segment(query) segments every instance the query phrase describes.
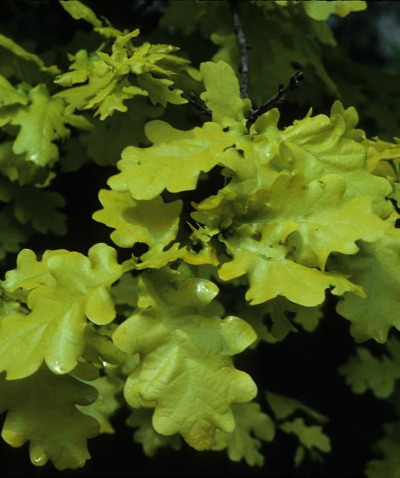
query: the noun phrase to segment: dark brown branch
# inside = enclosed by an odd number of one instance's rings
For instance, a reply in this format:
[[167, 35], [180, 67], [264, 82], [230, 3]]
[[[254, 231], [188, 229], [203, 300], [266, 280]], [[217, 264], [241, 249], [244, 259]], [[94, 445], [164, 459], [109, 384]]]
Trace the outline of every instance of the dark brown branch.
[[187, 100], [189, 104], [198, 110], [201, 114], [206, 115], [210, 117], [212, 116], [212, 113], [210, 109], [209, 109], [204, 105], [200, 104], [195, 94], [192, 92], [189, 94], [182, 92], [181, 95], [183, 98]]
[[238, 0], [229, 0], [233, 18], [234, 30], [238, 40], [240, 62], [239, 71], [241, 75], [240, 90], [240, 94], [241, 98], [248, 98], [248, 86], [249, 70], [248, 51], [249, 47], [246, 40], [239, 13]]
[[285, 98], [287, 93], [296, 89], [300, 86], [304, 78], [302, 71], [298, 71], [293, 75], [292, 75], [289, 81], [289, 84], [285, 87], [281, 84], [279, 85], [277, 93], [263, 104], [257, 108], [250, 110], [247, 116], [247, 127], [248, 127], [255, 122], [257, 118], [277, 105], [283, 102]]

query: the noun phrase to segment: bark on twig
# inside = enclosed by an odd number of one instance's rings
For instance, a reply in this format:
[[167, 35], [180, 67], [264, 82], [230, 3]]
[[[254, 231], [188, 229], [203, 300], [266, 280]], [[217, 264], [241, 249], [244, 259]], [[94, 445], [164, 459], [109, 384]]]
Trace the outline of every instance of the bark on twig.
[[239, 62], [240, 60], [239, 72], [241, 76], [240, 87], [240, 94], [241, 98], [248, 98], [248, 86], [249, 68], [248, 51], [249, 47], [247, 43], [240, 17], [238, 4], [238, 0], [229, 0], [233, 18], [234, 30], [238, 40], [239, 52]]
[[257, 108], [252, 108], [249, 112], [247, 116], [247, 127], [248, 127], [255, 122], [257, 118], [277, 105], [283, 102], [287, 93], [296, 89], [300, 86], [304, 78], [302, 71], [298, 71], [293, 75], [292, 75], [289, 81], [289, 84], [285, 87], [281, 84], [279, 85], [277, 93], [263, 104]]
[[193, 92], [187, 94], [183, 92], [182, 94], [181, 92], [181, 96], [188, 101], [188, 103], [198, 110], [201, 114], [211, 117], [212, 113], [210, 109], [200, 103], [199, 102], [196, 96]]

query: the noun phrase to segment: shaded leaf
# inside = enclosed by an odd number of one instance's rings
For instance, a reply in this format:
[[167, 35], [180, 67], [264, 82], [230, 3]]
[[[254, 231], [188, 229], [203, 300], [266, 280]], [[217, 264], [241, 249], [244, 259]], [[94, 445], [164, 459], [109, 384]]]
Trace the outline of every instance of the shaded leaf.
[[377, 450], [382, 457], [382, 458], [369, 461], [366, 466], [365, 473], [367, 478], [381, 478], [382, 476], [386, 476], [396, 478], [400, 477], [400, 422], [386, 423], [384, 427], [385, 431], [385, 437], [378, 441], [376, 446]]
[[[176, 238], [179, 224], [179, 217], [182, 207], [182, 200], [165, 203], [160, 196], [148, 201], [140, 201], [133, 199], [129, 192], [121, 192], [110, 190], [101, 190], [98, 196], [104, 209], [95, 212], [93, 218], [116, 230], [110, 235], [114, 243], [121, 247], [131, 247], [137, 243], [146, 243], [149, 247], [149, 252], [154, 254], [154, 261], [146, 261], [147, 267], [162, 267], [164, 249]], [[146, 258], [150, 255], [146, 253]]]
[[146, 409], [135, 409], [129, 416], [127, 420], [127, 425], [138, 429], [133, 433], [134, 441], [142, 444], [144, 453], [148, 456], [152, 457], [162, 448], [168, 447], [178, 451], [181, 448], [182, 442], [181, 438], [178, 434], [167, 436], [158, 433], [154, 428], [152, 424], [152, 410]]
[[359, 346], [356, 351], [356, 355], [349, 358], [346, 364], [339, 367], [339, 373], [345, 377], [347, 384], [351, 387], [353, 392], [358, 394], [363, 393], [370, 388], [377, 398], [387, 398], [392, 394], [395, 388], [396, 380], [400, 378], [400, 364], [399, 357], [394, 357], [384, 356], [380, 359], [372, 355], [368, 349]]
[[102, 23], [91, 9], [81, 2], [76, 0], [72, 1], [67, 1], [59, 0], [61, 5], [75, 20], [83, 19], [90, 23], [95, 27], [102, 26]]
[[262, 466], [264, 462], [264, 457], [259, 451], [263, 440], [269, 442], [273, 440], [275, 433], [275, 425], [269, 416], [261, 411], [259, 404], [253, 402], [244, 404], [234, 404], [232, 407], [235, 419], [235, 427], [234, 431], [227, 433], [221, 431], [217, 431], [213, 449], [217, 450], [226, 449], [230, 459], [236, 462], [244, 459], [249, 466]]
[[106, 375], [107, 376], [100, 377], [93, 381], [87, 382], [91, 387], [94, 387], [97, 392], [96, 400], [87, 406], [77, 405], [77, 409], [83, 414], [94, 418], [100, 425], [99, 433], [106, 433], [111, 434], [115, 431], [110, 419], [119, 408], [121, 405], [116, 398], [116, 395], [120, 393], [123, 387], [123, 381], [113, 377], [112, 378]]
[[66, 216], [57, 210], [65, 204], [65, 200], [59, 193], [31, 187], [25, 187], [16, 190], [16, 196], [14, 200], [14, 213], [19, 222], [23, 224], [31, 223], [36, 230], [43, 234], [50, 232], [61, 235], [66, 233]]
[[399, 268], [395, 264], [399, 264], [400, 254], [399, 230], [394, 228], [391, 232], [387, 232], [383, 238], [373, 244], [363, 244], [360, 252], [355, 256], [335, 258], [334, 262], [346, 272], [352, 275], [353, 280], [362, 286], [367, 298], [362, 299], [346, 294], [337, 306], [337, 312], [351, 322], [350, 333], [358, 343], [372, 338], [378, 342], [382, 343], [386, 342], [388, 333], [391, 327], [400, 330], [399, 306], [400, 298], [400, 281]]
[[9, 444], [14, 447], [19, 447], [29, 440], [30, 461], [37, 466], [43, 466], [48, 460], [52, 461], [55, 467], [59, 470], [82, 467], [90, 456], [87, 447], [87, 440], [97, 435], [99, 428], [98, 422], [77, 410], [76, 405], [87, 406], [95, 400], [97, 392], [94, 388], [68, 376], [57, 376], [43, 368], [30, 377], [19, 380], [8, 381], [3, 378], [0, 379], [0, 412], [7, 411], [7, 416], [3, 426], [2, 437]]
[[66, 139], [69, 136], [70, 132], [66, 125], [67, 124], [84, 128], [89, 127], [89, 123], [82, 118], [79, 119], [72, 115], [65, 114], [65, 107], [63, 102], [53, 97], [50, 97], [44, 85], [38, 85], [32, 89], [29, 93], [31, 104], [27, 106], [21, 107], [12, 119], [11, 124], [20, 126], [20, 130], [14, 143], [13, 150], [15, 154], [20, 154], [25, 153], [26, 161], [31, 162], [38, 166], [52, 165], [59, 157], [58, 148], [53, 141]]
[[35, 63], [41, 71], [54, 75], [61, 73], [57, 66], [53, 65], [49, 67], [46, 66], [41, 58], [35, 54], [31, 53], [27, 51], [11, 39], [1, 34], [0, 35], [0, 47], [4, 48], [8, 50], [18, 57], [24, 60]]

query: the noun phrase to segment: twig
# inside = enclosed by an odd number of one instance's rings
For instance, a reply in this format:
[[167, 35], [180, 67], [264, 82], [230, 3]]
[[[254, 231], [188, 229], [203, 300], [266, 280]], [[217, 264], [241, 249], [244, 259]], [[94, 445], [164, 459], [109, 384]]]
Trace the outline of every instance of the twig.
[[249, 70], [248, 51], [249, 47], [246, 40], [239, 13], [238, 0], [229, 0], [233, 18], [234, 30], [237, 37], [238, 41], [240, 60], [240, 64], [239, 71], [241, 75], [240, 90], [240, 94], [241, 98], [248, 98], [248, 84]]
[[211, 117], [212, 113], [210, 109], [209, 109], [205, 106], [199, 103], [197, 98], [195, 94], [191, 92], [187, 94], [183, 92], [182, 91], [181, 96], [188, 101], [188, 103], [198, 110], [201, 114], [206, 115]]
[[277, 93], [263, 104], [257, 108], [251, 109], [247, 115], [247, 127], [254, 123], [258, 117], [259, 117], [263, 114], [277, 105], [283, 102], [287, 93], [296, 89], [300, 86], [304, 78], [302, 71], [298, 71], [290, 77], [289, 84], [285, 87], [281, 84], [279, 85]]

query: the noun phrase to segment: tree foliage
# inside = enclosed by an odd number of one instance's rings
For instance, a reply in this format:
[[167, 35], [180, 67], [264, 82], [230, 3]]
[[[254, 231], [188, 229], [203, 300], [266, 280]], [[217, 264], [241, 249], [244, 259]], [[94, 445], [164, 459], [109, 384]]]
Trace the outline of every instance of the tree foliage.
[[[371, 137], [360, 127], [357, 109], [341, 100], [348, 94], [329, 66], [341, 52], [328, 21], [365, 10], [367, 2], [235, 1], [207, 2], [170, 0], [160, 11], [160, 23], [149, 33], [128, 24], [115, 26], [88, 1], [61, 0], [46, 7], [74, 25], [77, 33], [54, 50], [44, 51], [26, 41], [17, 42], [12, 27], [5, 26], [0, 38], [0, 258], [5, 269], [1, 283], [0, 339], [0, 411], [7, 413], [1, 437], [14, 448], [29, 441], [31, 463], [43, 466], [49, 459], [58, 470], [81, 467], [89, 457], [87, 440], [101, 433], [114, 433], [113, 415], [122, 408], [130, 410], [127, 424], [135, 429], [133, 437], [151, 457], [163, 446], [178, 450], [185, 443], [197, 450], [225, 450], [230, 460], [261, 467], [268, 458], [268, 443], [286, 434], [297, 442], [292, 459], [296, 467], [308, 460], [319, 461], [333, 449], [326, 429], [329, 419], [296, 398], [257, 387], [250, 367], [242, 370], [235, 357], [261, 346], [276, 347], [299, 328], [312, 334], [327, 317], [326, 304], [335, 304], [337, 314], [350, 322], [349, 332], [356, 342], [381, 344], [383, 358], [376, 357], [367, 347], [359, 347], [338, 370], [356, 394], [371, 390], [379, 400], [395, 396], [399, 370], [399, 190], [400, 144], [398, 138]], [[51, 185], [88, 164], [113, 170], [100, 191], [93, 221], [108, 228], [109, 244], [98, 241], [86, 253], [68, 249], [68, 220], [62, 211], [66, 199]], [[386, 425], [387, 436], [377, 444], [385, 457], [367, 464], [367, 477], [395, 476], [398, 435], [396, 422]], [[360, 116], [375, 114], [369, 100], [365, 109], [358, 95]], [[60, 235], [67, 248], [51, 248], [52, 235]], [[295, 118], [286, 119], [288, 104]]]

